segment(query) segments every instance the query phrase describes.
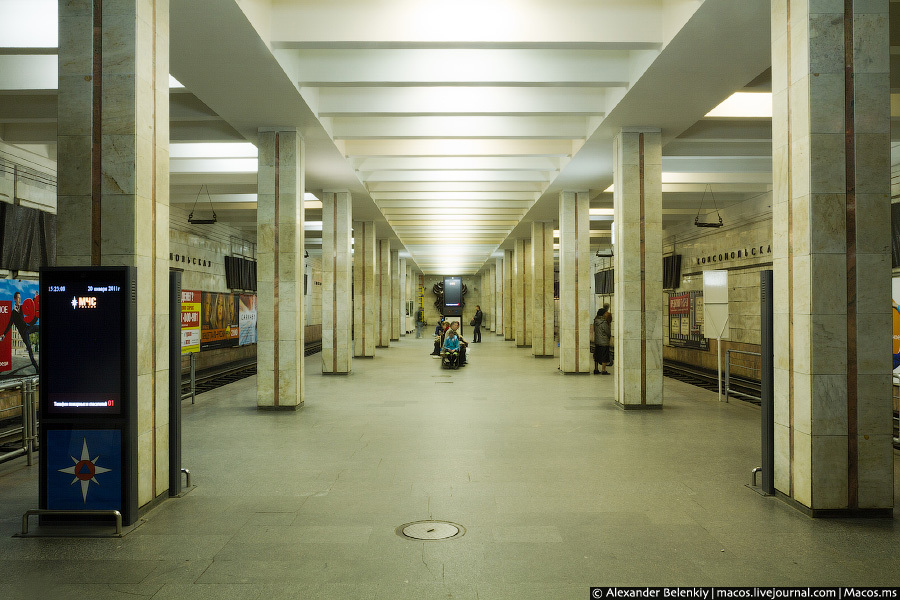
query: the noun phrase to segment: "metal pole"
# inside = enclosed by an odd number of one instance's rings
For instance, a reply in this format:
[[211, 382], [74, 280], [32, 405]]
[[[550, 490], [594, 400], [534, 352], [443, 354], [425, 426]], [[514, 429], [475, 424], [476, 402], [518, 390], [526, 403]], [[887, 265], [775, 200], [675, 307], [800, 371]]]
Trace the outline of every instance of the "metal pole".
[[196, 355], [193, 351], [190, 355], [190, 382], [191, 400], [191, 404], [195, 404], [196, 388], [196, 363], [195, 361]]
[[32, 466], [33, 460], [32, 425], [31, 421], [32, 417], [33, 392], [34, 382], [29, 380], [23, 383], [22, 393], [23, 405], [22, 403], [23, 441], [23, 446], [25, 450], [27, 459], [27, 465]]
[[761, 421], [762, 481], [761, 488], [764, 493], [771, 495], [775, 493], [774, 478], [774, 370], [773, 293], [773, 270], [765, 270], [760, 272], [761, 326], [760, 374], [761, 392]]
[[717, 379], [718, 387], [718, 401], [721, 402], [722, 400], [722, 358], [721, 341], [721, 337], [717, 337], [717, 361], [718, 375]]
[[729, 400], [730, 380], [730, 364], [731, 350], [727, 350], [725, 354], [726, 355], [725, 366], [725, 401], [727, 404]]

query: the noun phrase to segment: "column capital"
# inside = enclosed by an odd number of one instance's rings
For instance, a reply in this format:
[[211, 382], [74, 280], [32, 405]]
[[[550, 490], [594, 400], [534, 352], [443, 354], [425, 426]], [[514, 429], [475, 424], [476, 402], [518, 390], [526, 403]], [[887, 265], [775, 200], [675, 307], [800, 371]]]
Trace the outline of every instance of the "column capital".
[[277, 127], [261, 127], [257, 130], [259, 134], [266, 133], [276, 133], [289, 132], [296, 133], [302, 137], [297, 127], [285, 126]]
[[657, 127], [630, 126], [629, 126], [624, 126], [619, 129], [620, 133], [661, 133], [661, 129]]

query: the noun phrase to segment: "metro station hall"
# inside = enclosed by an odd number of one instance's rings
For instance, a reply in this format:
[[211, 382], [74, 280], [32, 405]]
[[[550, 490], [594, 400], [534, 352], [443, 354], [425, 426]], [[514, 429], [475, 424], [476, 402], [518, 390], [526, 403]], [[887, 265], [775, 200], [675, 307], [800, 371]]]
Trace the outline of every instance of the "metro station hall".
[[712, 599], [729, 586], [753, 598], [894, 598], [900, 583], [900, 52], [899, 0], [0, 0], [0, 599], [472, 600], [613, 598], [639, 587], [646, 596]]

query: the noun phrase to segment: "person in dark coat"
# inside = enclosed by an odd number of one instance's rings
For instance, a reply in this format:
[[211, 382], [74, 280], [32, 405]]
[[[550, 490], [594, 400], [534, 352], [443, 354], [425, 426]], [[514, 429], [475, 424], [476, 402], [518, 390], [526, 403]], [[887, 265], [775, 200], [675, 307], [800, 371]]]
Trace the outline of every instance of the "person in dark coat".
[[473, 339], [473, 343], [481, 343], [481, 334], [480, 329], [483, 319], [483, 313], [480, 308], [480, 305], [476, 305], [476, 311], [473, 320], [472, 324], [474, 328]]

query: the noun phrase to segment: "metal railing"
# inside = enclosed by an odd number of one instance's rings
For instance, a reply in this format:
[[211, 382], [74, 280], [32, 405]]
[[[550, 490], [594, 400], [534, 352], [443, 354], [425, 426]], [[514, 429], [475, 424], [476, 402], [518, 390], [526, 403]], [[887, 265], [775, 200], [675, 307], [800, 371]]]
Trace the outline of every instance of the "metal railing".
[[2, 432], [2, 437], [6, 438], [21, 435], [22, 447], [12, 451], [0, 454], [0, 463], [25, 455], [29, 466], [33, 465], [33, 456], [37, 440], [38, 423], [37, 412], [38, 398], [37, 400], [38, 377], [32, 377], [0, 384], [0, 391], [20, 389], [21, 404], [4, 409], [0, 409], [0, 414], [19, 410], [21, 417], [21, 426], [15, 427]]
[[[745, 372], [748, 379], [760, 380], [760, 363], [759, 358], [762, 354], [751, 352], [730, 349], [725, 351], [724, 386], [725, 402], [727, 402], [730, 395], [761, 401], [761, 398], [747, 393], [731, 389], [730, 383], [731, 371], [734, 369]], [[738, 361], [732, 360], [732, 355], [739, 355]], [[756, 357], [756, 359], [748, 359], [745, 357]]]
[[192, 352], [189, 356], [190, 364], [190, 372], [189, 387], [187, 392], [182, 393], [181, 399], [184, 400], [190, 397], [191, 401], [191, 405], [195, 403], [196, 391], [196, 353]]

